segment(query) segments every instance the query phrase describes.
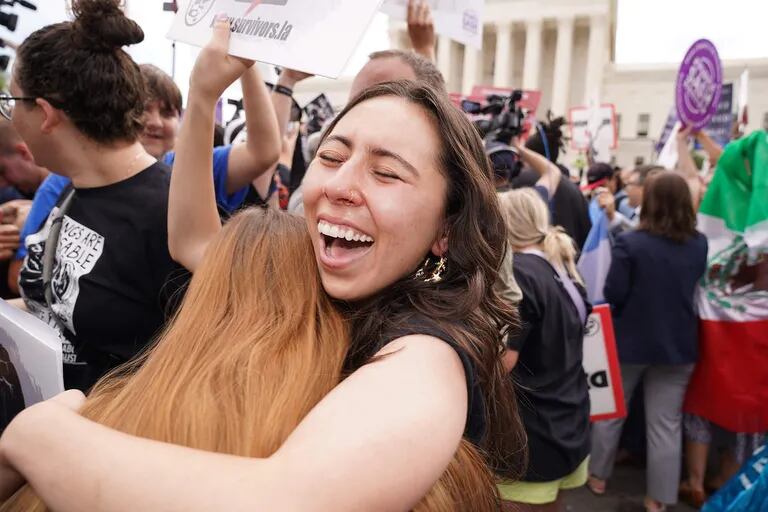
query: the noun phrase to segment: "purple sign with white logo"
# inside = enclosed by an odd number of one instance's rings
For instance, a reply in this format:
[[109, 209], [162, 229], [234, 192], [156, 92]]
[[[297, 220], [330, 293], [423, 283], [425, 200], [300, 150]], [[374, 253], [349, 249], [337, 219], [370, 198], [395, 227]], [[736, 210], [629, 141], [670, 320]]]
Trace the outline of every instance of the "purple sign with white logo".
[[679, 119], [684, 126], [689, 126], [695, 131], [704, 127], [717, 111], [722, 88], [722, 67], [716, 48], [709, 40], [702, 39], [695, 42], [688, 51], [680, 67], [676, 87], [676, 108]]

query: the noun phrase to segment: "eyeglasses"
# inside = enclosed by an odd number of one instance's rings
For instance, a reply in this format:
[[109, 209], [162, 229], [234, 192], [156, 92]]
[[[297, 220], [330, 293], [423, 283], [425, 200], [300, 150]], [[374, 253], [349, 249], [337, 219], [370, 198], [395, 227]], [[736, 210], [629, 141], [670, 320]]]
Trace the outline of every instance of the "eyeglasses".
[[14, 108], [17, 101], [35, 101], [36, 98], [32, 97], [15, 97], [10, 95], [6, 93], [0, 93], [0, 114], [6, 119], [10, 121], [11, 119]]

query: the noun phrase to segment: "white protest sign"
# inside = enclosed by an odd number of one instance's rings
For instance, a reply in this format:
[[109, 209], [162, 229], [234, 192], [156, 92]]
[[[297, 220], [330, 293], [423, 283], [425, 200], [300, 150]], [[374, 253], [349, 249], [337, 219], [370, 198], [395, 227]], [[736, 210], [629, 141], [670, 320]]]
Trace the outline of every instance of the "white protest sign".
[[[478, 49], [482, 48], [483, 16], [484, 0], [427, 0], [431, 8], [436, 32], [462, 43]], [[403, 21], [407, 20], [407, 8], [408, 0], [386, 0], [381, 10], [395, 19]]]
[[21, 410], [36, 403], [50, 398], [64, 391], [62, 345], [58, 334], [54, 329], [35, 317], [14, 307], [5, 301], [0, 301], [0, 431]]
[[209, 41], [214, 20], [218, 14], [225, 13], [230, 19], [231, 27], [230, 54], [242, 57], [332, 78], [338, 78], [361, 40], [383, 0], [186, 0], [182, 2], [167, 37], [197, 46], [203, 46]]
[[569, 121], [571, 132], [571, 145], [575, 150], [594, 150], [593, 160], [601, 162], [610, 162], [610, 150], [617, 148], [617, 126], [614, 104], [603, 104], [595, 107], [582, 106], [571, 108], [569, 112]]
[[610, 310], [608, 305], [600, 305], [595, 307], [587, 322], [583, 348], [583, 367], [588, 380], [591, 409], [591, 421], [597, 421], [625, 417], [626, 413], [622, 383]]

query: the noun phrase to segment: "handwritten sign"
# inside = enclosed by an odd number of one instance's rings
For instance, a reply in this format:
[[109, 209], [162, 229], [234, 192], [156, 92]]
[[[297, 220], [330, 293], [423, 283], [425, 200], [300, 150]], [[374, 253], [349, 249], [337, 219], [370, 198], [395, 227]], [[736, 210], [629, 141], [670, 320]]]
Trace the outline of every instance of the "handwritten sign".
[[224, 13], [229, 16], [231, 27], [230, 54], [237, 56], [336, 79], [342, 72], [380, 6], [382, 0], [187, 0], [180, 5], [168, 36], [171, 39], [203, 47], [210, 39], [211, 29], [218, 14]]

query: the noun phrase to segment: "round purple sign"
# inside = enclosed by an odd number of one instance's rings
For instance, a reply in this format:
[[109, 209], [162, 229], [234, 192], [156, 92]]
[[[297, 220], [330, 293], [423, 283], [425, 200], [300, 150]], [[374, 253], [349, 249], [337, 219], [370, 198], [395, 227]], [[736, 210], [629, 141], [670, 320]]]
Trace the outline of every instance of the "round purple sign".
[[722, 68], [718, 53], [713, 43], [705, 39], [700, 39], [691, 46], [681, 64], [676, 85], [676, 108], [679, 119], [683, 125], [691, 127], [694, 131], [703, 128], [713, 116], [717, 109], [722, 87]]

